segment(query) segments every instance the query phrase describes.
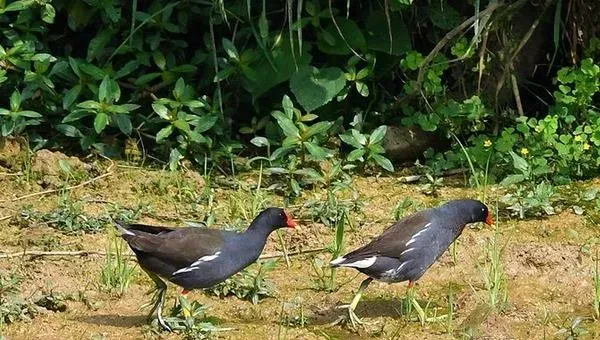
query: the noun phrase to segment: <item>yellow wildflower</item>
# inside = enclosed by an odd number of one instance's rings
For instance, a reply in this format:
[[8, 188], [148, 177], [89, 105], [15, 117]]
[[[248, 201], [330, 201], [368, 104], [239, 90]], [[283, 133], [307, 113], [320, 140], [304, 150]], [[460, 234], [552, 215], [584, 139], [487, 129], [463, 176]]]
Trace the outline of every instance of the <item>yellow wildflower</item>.
[[484, 147], [490, 147], [492, 144], [491, 140], [487, 139], [484, 143]]
[[587, 142], [583, 144], [583, 149], [585, 150], [589, 150], [591, 148], [590, 144], [588, 144]]
[[576, 135], [574, 138], [575, 143], [576, 142], [580, 142], [582, 139], [580, 135]]
[[526, 148], [522, 148], [520, 151], [521, 154], [525, 156], [529, 154], [529, 150]]

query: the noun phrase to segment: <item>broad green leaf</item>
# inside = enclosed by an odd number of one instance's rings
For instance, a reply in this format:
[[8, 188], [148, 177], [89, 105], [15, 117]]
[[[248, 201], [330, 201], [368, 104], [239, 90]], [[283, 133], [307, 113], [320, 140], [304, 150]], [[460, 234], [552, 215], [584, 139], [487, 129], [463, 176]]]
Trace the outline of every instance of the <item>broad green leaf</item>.
[[21, 11], [26, 9], [30, 7], [34, 2], [35, 1], [22, 0], [18, 0], [10, 3], [3, 9], [4, 12], [17, 11]]
[[127, 135], [130, 135], [132, 131], [132, 125], [131, 120], [129, 115], [125, 114], [118, 114], [113, 116], [115, 120], [120, 131]]
[[515, 184], [521, 183], [522, 182], [526, 179], [524, 175], [520, 174], [513, 174], [508, 176], [499, 184], [502, 186], [509, 186]]
[[327, 54], [342, 55], [347, 55], [353, 53], [348, 47], [349, 45], [355, 51], [359, 53], [367, 51], [367, 42], [361, 30], [354, 21], [343, 17], [336, 17], [337, 27], [332, 23], [318, 34], [317, 44], [319, 49], [320, 50]]
[[323, 134], [327, 132], [333, 124], [333, 122], [320, 122], [316, 123], [311, 126], [304, 132], [302, 137], [305, 139], [308, 139], [313, 136]]
[[169, 167], [171, 171], [173, 171], [177, 170], [179, 163], [180, 160], [184, 158], [184, 157], [181, 152], [178, 148], [175, 148], [171, 150], [169, 158]]
[[139, 67], [140, 63], [138, 60], [130, 60], [130, 61], [126, 63], [123, 67], [116, 72], [114, 76], [114, 79], [119, 79], [124, 77], [128, 75]]
[[137, 78], [134, 83], [137, 86], [145, 85], [152, 81], [161, 76], [161, 73], [157, 72], [153, 73], [151, 73], [145, 74]]
[[301, 117], [300, 121], [305, 122], [309, 122], [314, 120], [318, 118], [318, 116], [314, 114], [310, 113], [308, 114], [306, 114]]
[[529, 174], [529, 165], [526, 160], [518, 155], [514, 152], [513, 151], [509, 151], [510, 154], [513, 159], [513, 164], [514, 168], [520, 171], [525, 175]]
[[176, 83], [173, 92], [175, 99], [180, 99], [183, 95], [185, 91], [185, 83], [183, 79], [184, 78], [179, 78]]
[[159, 143], [170, 136], [173, 132], [173, 126], [171, 125], [169, 125], [159, 131], [156, 136], [156, 142]]
[[15, 112], [19, 110], [21, 103], [21, 95], [19, 91], [17, 90], [16, 90], [11, 93], [10, 100], [9, 100], [11, 111]]
[[308, 113], [330, 102], [346, 85], [346, 79], [344, 73], [341, 69], [335, 67], [322, 69], [318, 69], [312, 66], [308, 66], [300, 69], [293, 75], [290, 81], [290, 87], [297, 100]]
[[401, 12], [397, 11], [390, 11], [389, 14], [391, 30], [388, 27], [386, 14], [384, 10], [375, 10], [370, 12], [369, 16], [366, 23], [367, 39], [369, 49], [386, 53], [396, 56], [402, 55], [412, 48], [409, 31], [404, 23]]
[[78, 69], [82, 71], [96, 80], [101, 80], [105, 77], [105, 72], [97, 66], [87, 63], [82, 62], [77, 64]]
[[105, 128], [108, 123], [108, 119], [109, 119], [108, 115], [102, 112], [98, 112], [96, 116], [94, 122], [94, 126], [96, 133], [100, 134]]
[[363, 147], [354, 137], [351, 133], [346, 133], [339, 135], [340, 139], [345, 143], [350, 145], [358, 149], [360, 149]]
[[166, 59], [163, 53], [159, 50], [155, 50], [152, 55], [154, 61], [156, 65], [160, 70], [164, 71], [166, 67]]
[[41, 11], [41, 15], [42, 21], [43, 21], [50, 24], [54, 23], [55, 15], [56, 17], [56, 12], [54, 8], [51, 4], [47, 3], [48, 4], [45, 4]]
[[75, 137], [79, 138], [83, 136], [81, 132], [75, 127], [71, 125], [67, 124], [59, 124], [55, 126], [57, 130], [62, 133], [66, 136], [71, 137]]
[[172, 125], [181, 130], [185, 132], [191, 132], [191, 130], [188, 122], [180, 119], [173, 121]]
[[372, 132], [369, 138], [369, 144], [376, 144], [382, 141], [387, 131], [387, 126], [383, 125], [376, 129]]
[[43, 116], [39, 113], [34, 111], [23, 110], [25, 111], [20, 111], [16, 113], [17, 116], [21, 116], [31, 118], [40, 118]]
[[62, 123], [66, 123], [76, 121], [88, 116], [93, 115], [93, 113], [87, 110], [75, 110], [70, 113], [62, 119]]
[[101, 54], [105, 53], [104, 49], [108, 43], [116, 37], [114, 32], [110, 27], [105, 29], [101, 29], [97, 34], [90, 42], [88, 46], [87, 55], [87, 61], [90, 62], [95, 59], [99, 59]]
[[317, 160], [323, 160], [332, 154], [326, 149], [315, 144], [311, 142], [304, 142], [304, 145], [309, 153]]
[[101, 105], [99, 102], [89, 100], [81, 103], [78, 103], [76, 106], [83, 109], [96, 110], [100, 110], [102, 106]]
[[362, 158], [365, 154], [365, 150], [363, 149], [356, 149], [354, 150], [348, 154], [347, 159], [349, 162], [353, 162], [360, 159], [362, 162]]
[[279, 126], [287, 137], [294, 137], [299, 138], [300, 136], [298, 128], [295, 125], [293, 121], [281, 112], [277, 111], [273, 112], [272, 111], [272, 115], [277, 121]]
[[358, 130], [355, 129], [351, 129], [351, 133], [355, 140], [362, 146], [363, 146], [367, 144], [367, 139], [365, 135], [361, 134]]
[[379, 154], [374, 154], [370, 156], [372, 157], [372, 159], [380, 166], [384, 169], [388, 171], [393, 172], [394, 168], [390, 160], [383, 156]]
[[358, 81], [356, 82], [355, 83], [355, 87], [357, 91], [360, 95], [364, 97], [368, 97], [370, 93], [368, 86], [365, 83]]
[[78, 84], [65, 93], [65, 94], [63, 98], [63, 108], [64, 110], [68, 110], [73, 104], [78, 97], [81, 92], [82, 88], [82, 84]]
[[207, 115], [200, 117], [196, 123], [196, 128], [193, 130], [198, 133], [202, 133], [207, 131], [211, 129], [216, 123], [219, 117], [217, 115], [211, 114], [212, 115]]
[[270, 144], [269, 140], [267, 138], [258, 136], [256, 137], [252, 138], [250, 142], [254, 145], [258, 147], [269, 146]]
[[169, 115], [169, 111], [165, 105], [157, 103], [153, 103], [152, 106], [153, 110], [163, 119], [168, 120], [170, 120]]
[[294, 106], [290, 98], [286, 95], [285, 94], [282, 101], [282, 105], [284, 112], [288, 118], [293, 119], [294, 113]]
[[223, 47], [229, 58], [235, 60], [239, 60], [239, 55], [237, 50], [234, 45], [229, 39], [223, 38], [222, 41]]

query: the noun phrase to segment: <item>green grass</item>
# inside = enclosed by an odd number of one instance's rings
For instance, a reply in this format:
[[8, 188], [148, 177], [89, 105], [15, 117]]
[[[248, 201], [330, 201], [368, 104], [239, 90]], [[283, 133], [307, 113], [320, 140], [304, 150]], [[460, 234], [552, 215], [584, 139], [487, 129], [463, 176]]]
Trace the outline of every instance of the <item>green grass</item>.
[[[482, 267], [482, 273], [485, 289], [487, 293], [487, 301], [490, 307], [499, 312], [503, 311], [507, 305], [508, 301], [508, 279], [504, 271], [504, 267], [501, 260], [503, 248], [500, 244], [499, 235], [500, 237], [500, 222], [498, 218], [494, 227], [494, 233], [492, 237], [488, 238], [484, 246], [484, 263]], [[496, 212], [495, 216], [498, 216], [498, 211], [496, 207]]]
[[108, 242], [105, 260], [100, 272], [99, 283], [99, 290], [114, 294], [120, 297], [126, 292], [129, 287], [135, 267], [129, 260], [127, 256], [128, 252], [128, 248], [124, 241], [112, 232], [109, 230]]

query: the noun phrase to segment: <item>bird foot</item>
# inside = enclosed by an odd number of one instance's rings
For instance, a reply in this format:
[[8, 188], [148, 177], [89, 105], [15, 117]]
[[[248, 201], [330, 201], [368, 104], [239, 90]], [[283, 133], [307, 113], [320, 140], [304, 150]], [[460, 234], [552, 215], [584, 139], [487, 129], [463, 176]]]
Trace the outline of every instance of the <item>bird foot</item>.
[[331, 324], [332, 326], [344, 323], [347, 323], [349, 320], [352, 327], [352, 328], [356, 328], [358, 323], [358, 325], [360, 325], [364, 326], [365, 322], [360, 319], [354, 312], [354, 309], [352, 305], [341, 305], [334, 308], [339, 309], [345, 309], [349, 310], [347, 315], [342, 315], [335, 321]]

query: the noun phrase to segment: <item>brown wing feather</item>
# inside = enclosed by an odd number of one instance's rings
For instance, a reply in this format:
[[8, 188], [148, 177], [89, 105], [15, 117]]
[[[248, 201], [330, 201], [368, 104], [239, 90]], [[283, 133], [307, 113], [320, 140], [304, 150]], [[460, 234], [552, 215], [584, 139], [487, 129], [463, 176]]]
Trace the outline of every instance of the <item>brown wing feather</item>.
[[143, 252], [147, 256], [151, 256], [166, 262], [183, 267], [187, 266], [196, 261], [203, 256], [212, 255], [218, 251], [223, 245], [223, 231], [212, 229], [190, 227], [188, 228], [174, 228], [169, 231], [156, 234], [148, 233], [135, 228], [134, 235], [123, 235], [123, 237], [136, 252]]
[[360, 248], [353, 251], [342, 257], [349, 259], [356, 257], [360, 258], [375, 255], [380, 255], [398, 258], [402, 252], [406, 249], [406, 243], [410, 240], [413, 235], [422, 230], [424, 226], [431, 222], [430, 210], [423, 210], [399, 221], [395, 223], [376, 238], [369, 243]]

